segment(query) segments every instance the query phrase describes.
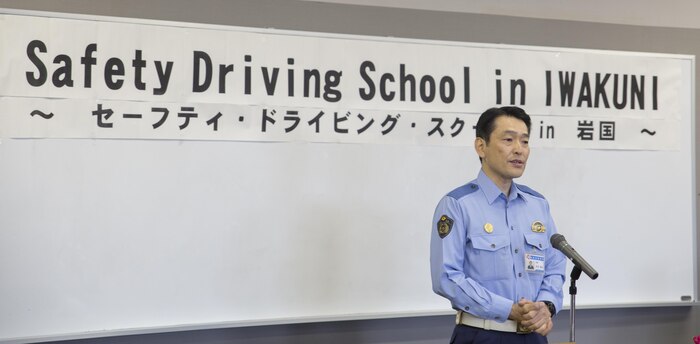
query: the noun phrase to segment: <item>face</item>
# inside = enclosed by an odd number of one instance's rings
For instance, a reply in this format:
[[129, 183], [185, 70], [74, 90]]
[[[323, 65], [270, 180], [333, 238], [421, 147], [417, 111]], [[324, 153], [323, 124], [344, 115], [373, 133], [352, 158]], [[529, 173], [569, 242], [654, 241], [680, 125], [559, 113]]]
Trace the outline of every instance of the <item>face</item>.
[[482, 168], [485, 174], [491, 178], [496, 184], [509, 186], [512, 179], [520, 177], [524, 172], [529, 154], [529, 136], [526, 124], [523, 121], [511, 116], [498, 116], [494, 122], [494, 131], [491, 133], [488, 144], [484, 139], [478, 138], [475, 141], [475, 148], [480, 158], [482, 158]]

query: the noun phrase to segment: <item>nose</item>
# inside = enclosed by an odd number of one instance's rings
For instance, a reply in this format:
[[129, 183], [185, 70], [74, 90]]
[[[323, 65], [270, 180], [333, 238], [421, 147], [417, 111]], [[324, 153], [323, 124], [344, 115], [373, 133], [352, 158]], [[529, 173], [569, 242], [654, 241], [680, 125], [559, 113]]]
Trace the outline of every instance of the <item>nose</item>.
[[514, 146], [513, 152], [518, 155], [522, 155], [523, 153], [524, 148], [522, 143], [520, 141], [516, 141], [515, 145]]

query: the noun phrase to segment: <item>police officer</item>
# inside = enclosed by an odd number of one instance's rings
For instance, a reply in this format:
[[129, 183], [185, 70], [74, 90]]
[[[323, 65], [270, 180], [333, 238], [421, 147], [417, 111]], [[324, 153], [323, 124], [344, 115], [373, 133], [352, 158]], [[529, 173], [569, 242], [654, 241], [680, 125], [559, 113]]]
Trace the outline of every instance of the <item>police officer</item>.
[[490, 108], [480, 116], [476, 128], [475, 149], [481, 161], [481, 168], [476, 179], [451, 191], [441, 199], [435, 210], [431, 240], [431, 269], [433, 290], [450, 301], [457, 313], [455, 329], [450, 343], [547, 343], [546, 336], [553, 327], [552, 318], [562, 306], [563, 297], [562, 288], [566, 263], [565, 256], [550, 246], [549, 239], [557, 231], [547, 201], [542, 195], [525, 186], [514, 183], [513, 179], [521, 176], [525, 169], [529, 153], [530, 118], [523, 109], [516, 107]]

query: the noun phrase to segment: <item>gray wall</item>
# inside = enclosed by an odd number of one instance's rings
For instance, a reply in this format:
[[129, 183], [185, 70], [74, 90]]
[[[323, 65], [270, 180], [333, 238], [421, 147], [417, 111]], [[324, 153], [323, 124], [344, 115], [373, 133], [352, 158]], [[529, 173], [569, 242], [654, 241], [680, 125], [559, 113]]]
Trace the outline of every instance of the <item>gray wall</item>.
[[[698, 55], [700, 51], [700, 30], [661, 28], [457, 13], [383, 8], [285, 0], [209, 0], [201, 1], [173, 0], [45, 0], [0, 0], [0, 7], [22, 9], [143, 18], [258, 27], [340, 33], [493, 43], [671, 53]], [[177, 332], [93, 339], [87, 341], [105, 343], [222, 343], [226, 342], [267, 343], [447, 343], [453, 325], [451, 316], [423, 317], [284, 325]], [[577, 343], [692, 343], [692, 336], [700, 334], [700, 307], [655, 307], [651, 308], [584, 309], [577, 310]], [[568, 341], [568, 312], [564, 311], [558, 317], [549, 342]], [[658, 183], [649, 187], [664, 187]]]

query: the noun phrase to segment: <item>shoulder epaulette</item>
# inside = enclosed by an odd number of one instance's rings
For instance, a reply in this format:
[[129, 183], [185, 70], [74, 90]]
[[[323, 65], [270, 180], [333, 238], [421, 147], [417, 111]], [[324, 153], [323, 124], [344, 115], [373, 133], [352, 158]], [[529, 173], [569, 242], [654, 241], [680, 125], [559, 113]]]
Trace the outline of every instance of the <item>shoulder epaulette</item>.
[[517, 184], [515, 184], [518, 189], [530, 195], [540, 198], [545, 199], [545, 197], [541, 194], [527, 186], [519, 184], [515, 183]]
[[455, 189], [446, 195], [455, 199], [459, 199], [476, 191], [480, 188], [479, 187], [478, 185], [474, 183], [469, 183]]

